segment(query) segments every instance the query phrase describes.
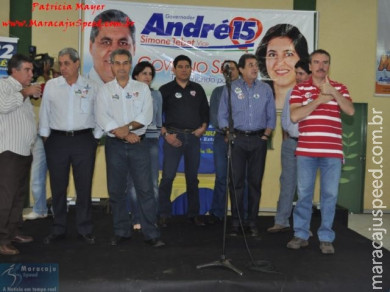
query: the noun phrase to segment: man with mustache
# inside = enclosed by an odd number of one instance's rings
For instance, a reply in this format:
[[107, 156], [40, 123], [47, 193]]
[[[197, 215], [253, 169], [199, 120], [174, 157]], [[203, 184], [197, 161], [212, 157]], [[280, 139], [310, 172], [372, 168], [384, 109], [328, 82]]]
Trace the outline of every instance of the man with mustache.
[[313, 75], [309, 80], [294, 87], [290, 100], [290, 112], [292, 122], [299, 122], [299, 135], [296, 153], [297, 157], [298, 199], [293, 215], [294, 221], [294, 238], [287, 243], [287, 248], [296, 249], [308, 246], [308, 239], [310, 235], [310, 225], [312, 209], [312, 201], [317, 170], [320, 169], [321, 187], [321, 196], [320, 200], [321, 212], [321, 225], [317, 232], [320, 242], [320, 249], [323, 254], [334, 254], [335, 250], [332, 243], [335, 238], [335, 233], [332, 229], [338, 193], [338, 188], [343, 158], [342, 139], [342, 130], [340, 114], [342, 110], [348, 115], [354, 115], [354, 107], [346, 86], [328, 78], [330, 63], [330, 55], [327, 51], [319, 49], [310, 54], [309, 65]]

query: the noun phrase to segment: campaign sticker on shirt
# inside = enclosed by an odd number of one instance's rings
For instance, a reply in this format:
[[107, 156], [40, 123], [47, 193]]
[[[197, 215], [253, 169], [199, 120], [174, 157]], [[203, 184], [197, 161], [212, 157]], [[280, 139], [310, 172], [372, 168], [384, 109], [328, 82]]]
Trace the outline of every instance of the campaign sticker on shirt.
[[191, 92], [190, 90], [190, 94], [193, 96], [196, 96], [196, 92], [197, 91], [193, 90]]
[[176, 98], [182, 98], [182, 94], [180, 92], [176, 92], [175, 95]]
[[128, 91], [126, 94], [126, 99], [131, 99], [132, 97], [132, 96]]
[[119, 95], [118, 94], [114, 94], [113, 96], [112, 94], [112, 99], [115, 99], [119, 100]]
[[90, 88], [88, 85], [82, 89], [81, 94], [81, 98], [85, 98], [88, 94]]
[[312, 97], [312, 93], [308, 92], [306, 93], [305, 94], [305, 98], [307, 98], [307, 100], [306, 100], [301, 104], [306, 105], [313, 101]]
[[134, 92], [132, 94], [134, 97], [138, 97], [139, 96], [139, 92]]
[[260, 95], [258, 94], [254, 94], [253, 97], [255, 99], [259, 99], [260, 97]]
[[235, 90], [234, 90], [237, 95], [240, 94], [242, 94], [242, 89], [238, 87], [236, 87]]
[[242, 100], [243, 98], [244, 100], [244, 95], [241, 91], [241, 93], [237, 95], [238, 99]]

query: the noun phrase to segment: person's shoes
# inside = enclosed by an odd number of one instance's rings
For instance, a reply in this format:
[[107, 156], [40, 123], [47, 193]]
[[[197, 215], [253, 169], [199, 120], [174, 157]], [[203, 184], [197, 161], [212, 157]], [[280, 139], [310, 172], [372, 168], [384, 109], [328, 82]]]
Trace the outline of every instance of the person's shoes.
[[294, 237], [292, 240], [287, 243], [287, 248], [291, 249], [295, 249], [296, 250], [301, 248], [302, 247], [307, 247], [308, 245], [308, 241], [300, 238], [298, 237]]
[[33, 211], [31, 211], [31, 212], [23, 216], [23, 220], [33, 220], [46, 218], [48, 216], [47, 214], [43, 214], [43, 215], [37, 213]]
[[16, 249], [13, 245], [9, 244], [2, 244], [4, 245], [0, 245], [0, 254], [3, 255], [16, 255], [20, 253], [18, 249]]
[[335, 250], [333, 244], [330, 242], [321, 241], [320, 244], [320, 249], [323, 255], [324, 254], [334, 254], [335, 252]]
[[238, 236], [240, 234], [240, 230], [239, 226], [231, 226], [230, 230], [228, 231], [227, 235], [232, 236]]
[[52, 233], [50, 234], [46, 237], [44, 238], [43, 243], [46, 244], [50, 244], [54, 242], [61, 241], [59, 240], [65, 239], [66, 235], [64, 234], [56, 234]]
[[267, 229], [268, 234], [269, 233], [273, 233], [286, 232], [291, 230], [292, 229], [288, 226], [284, 226], [279, 224], [273, 224], [275, 225]]
[[162, 247], [166, 245], [163, 241], [158, 238], [152, 238], [154, 239], [146, 240], [145, 241], [145, 242], [155, 248], [157, 248]]
[[86, 243], [90, 245], [94, 245], [96, 242], [95, 238], [93, 234], [79, 234], [78, 236], [80, 239], [85, 241]]
[[193, 224], [197, 226], [205, 226], [205, 224], [203, 220], [203, 218], [202, 220], [199, 216], [195, 216], [193, 217], [189, 217], [189, 223]]
[[164, 228], [168, 227], [168, 223], [169, 219], [168, 217], [160, 217], [158, 221], [158, 225], [162, 228]]
[[246, 232], [249, 236], [253, 237], [257, 237], [259, 234], [258, 228], [255, 226], [247, 226], [246, 228]]
[[208, 225], [215, 225], [220, 223], [223, 222], [223, 219], [221, 219], [217, 216], [213, 215], [215, 214], [210, 214], [212, 215], [207, 216], [207, 221], [206, 221]]
[[117, 235], [116, 235], [112, 237], [110, 243], [112, 246], [116, 246], [121, 243], [123, 243], [123, 242], [131, 239], [131, 237], [125, 237]]
[[33, 241], [34, 240], [33, 237], [25, 235], [24, 235], [18, 234], [20, 235], [17, 235], [11, 240], [16, 243], [21, 243], [21, 244], [25, 243], [29, 243]]

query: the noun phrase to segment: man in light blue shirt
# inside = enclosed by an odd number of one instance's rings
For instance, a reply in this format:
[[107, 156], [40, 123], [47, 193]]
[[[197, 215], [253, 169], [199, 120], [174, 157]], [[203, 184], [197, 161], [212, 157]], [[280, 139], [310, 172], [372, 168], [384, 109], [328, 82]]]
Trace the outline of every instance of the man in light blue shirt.
[[[248, 215], [245, 225], [251, 236], [258, 236], [258, 230], [256, 226], [256, 221], [258, 213], [261, 194], [261, 184], [264, 171], [267, 148], [267, 141], [275, 127], [276, 121], [276, 113], [274, 97], [270, 86], [263, 82], [257, 79], [259, 71], [258, 62], [255, 55], [249, 54], [244, 54], [240, 59], [238, 65], [241, 78], [232, 82], [231, 89], [231, 104], [233, 124], [233, 135], [234, 139], [231, 152], [232, 159], [230, 177], [230, 196], [232, 212], [232, 227], [229, 235], [236, 236], [239, 232], [239, 217], [244, 215], [243, 197], [245, 182], [245, 176], [247, 176], [248, 188]], [[222, 94], [218, 114], [218, 121], [220, 129], [225, 129], [229, 136], [229, 101], [227, 88], [225, 87]]]
[[[297, 166], [295, 152], [299, 134], [298, 127], [298, 123], [293, 123], [290, 118], [290, 109], [289, 100], [292, 89], [287, 93], [281, 117], [283, 132], [283, 138], [281, 152], [282, 171], [280, 178], [280, 193], [277, 208], [277, 212], [275, 216], [275, 221], [273, 226], [266, 230], [270, 233], [275, 233], [289, 231], [290, 229], [289, 218], [291, 214], [293, 203], [293, 199], [296, 191], [297, 181]], [[303, 82], [309, 79], [311, 75], [308, 63], [304, 61], [298, 61], [295, 66], [296, 78], [296, 82], [299, 83]]]

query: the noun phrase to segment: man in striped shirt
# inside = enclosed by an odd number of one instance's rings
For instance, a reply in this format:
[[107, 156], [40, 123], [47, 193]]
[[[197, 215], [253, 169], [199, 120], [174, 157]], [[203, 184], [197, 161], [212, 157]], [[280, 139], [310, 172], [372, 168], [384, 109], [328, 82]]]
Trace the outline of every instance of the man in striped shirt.
[[330, 64], [330, 54], [324, 50], [316, 50], [310, 56], [309, 62], [312, 73], [312, 78], [295, 86], [292, 92], [290, 100], [290, 108], [291, 120], [299, 123], [299, 137], [296, 151], [297, 159], [298, 183], [298, 200], [293, 214], [294, 222], [294, 237], [286, 246], [291, 249], [296, 249], [307, 246], [310, 232], [310, 225], [314, 187], [317, 170], [320, 169], [321, 193], [320, 203], [321, 209], [321, 225], [317, 232], [320, 242], [320, 249], [323, 254], [334, 254], [334, 248], [332, 243], [336, 236], [332, 229], [338, 193], [338, 188], [343, 158], [342, 141], [342, 129], [340, 113], [344, 112], [348, 115], [354, 115], [354, 107], [345, 85], [329, 79], [328, 75]]
[[22, 216], [23, 204], [25, 197], [28, 193], [29, 183], [29, 173], [32, 160], [31, 149], [36, 136], [36, 128], [33, 110], [29, 96], [39, 96], [41, 93], [40, 85], [30, 85], [33, 75], [33, 65], [30, 59], [20, 54], [16, 54], [8, 61], [8, 71], [9, 77], [5, 79], [0, 79], [0, 182], [0, 255], [14, 255], [19, 253], [19, 250], [12, 245], [12, 242], [21, 243], [25, 243], [33, 241], [32, 237], [19, 234], [18, 226]]

